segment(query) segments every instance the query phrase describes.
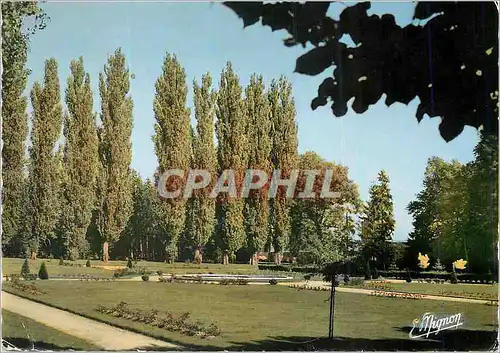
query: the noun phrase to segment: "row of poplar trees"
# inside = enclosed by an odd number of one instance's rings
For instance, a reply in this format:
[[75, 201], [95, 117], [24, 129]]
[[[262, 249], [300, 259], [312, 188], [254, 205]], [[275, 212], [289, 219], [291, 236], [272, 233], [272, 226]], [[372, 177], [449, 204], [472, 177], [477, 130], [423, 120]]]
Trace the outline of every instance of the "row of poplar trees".
[[[213, 90], [211, 74], [205, 74], [200, 83], [194, 81], [194, 113], [197, 128], [192, 128], [190, 122], [191, 110], [186, 107], [188, 90], [185, 71], [175, 56], [166, 54], [161, 77], [157, 79], [154, 107], [156, 121], [153, 139], [159, 164], [157, 175], [169, 169], [200, 169], [209, 171], [212, 177], [211, 187], [223, 170], [235, 170], [236, 188], [240, 190], [246, 169], [257, 169], [267, 171], [270, 175], [273, 169], [280, 169], [285, 174], [298, 165], [296, 119], [290, 83], [284, 78], [272, 81], [267, 91], [261, 76], [253, 74], [247, 87], [243, 90], [238, 77], [229, 62], [221, 73], [218, 91]], [[215, 200], [208, 197], [212, 187], [197, 191], [191, 199], [164, 200], [161, 204], [165, 216], [161, 225], [166, 235], [164, 246], [166, 260], [174, 260], [178, 257], [180, 241], [194, 249], [205, 246], [212, 237], [216, 247], [223, 252], [223, 263], [234, 260], [237, 251], [244, 247], [252, 254], [263, 249], [271, 229], [275, 249], [278, 253], [284, 249], [291, 224], [288, 218], [289, 206], [284, 197], [278, 197], [271, 205], [264, 190], [255, 191], [246, 199], [228, 199], [226, 194]], [[269, 219], [275, 220], [270, 226]], [[217, 145], [213, 142], [216, 136]]]
[[[30, 93], [32, 107], [30, 143], [27, 163], [23, 157], [28, 129], [25, 99], [22, 95], [26, 79], [18, 84], [21, 89], [4, 99], [4, 113], [9, 108], [7, 122], [23, 123], [23, 129], [4, 128], [5, 145], [15, 147], [4, 149], [4, 178], [17, 188], [14, 193], [5, 192], [3, 251], [12, 254], [29, 253], [33, 259], [38, 254], [76, 259], [97, 251], [107, 260], [111, 249], [134, 220], [134, 173], [131, 168], [132, 99], [130, 95], [130, 76], [123, 53], [118, 49], [109, 59], [99, 76], [100, 114], [95, 113], [90, 77], [84, 68], [83, 58], [72, 61], [64, 95], [65, 110], [62, 103], [57, 61], [53, 58], [46, 61], [43, 82], [34, 84]], [[217, 93], [213, 88], [210, 74], [205, 74], [200, 83], [194, 82], [194, 115], [197, 121], [195, 129], [190, 124], [191, 111], [187, 106], [188, 90], [185, 71], [175, 56], [166, 54], [162, 75], [157, 79], [154, 109], [156, 121], [153, 139], [159, 166], [154, 178], [167, 169], [204, 169], [217, 176], [224, 169], [236, 170], [237, 187], [242, 185], [245, 169], [281, 170], [283, 177], [298, 164], [295, 112], [290, 83], [284, 78], [274, 80], [266, 91], [262, 76], [253, 75], [244, 91], [229, 62], [222, 72]], [[286, 245], [290, 227], [289, 206], [285, 198], [279, 196], [270, 204], [264, 191], [256, 191], [248, 199], [214, 200], [208, 197], [207, 192], [199, 191], [193, 198], [159, 202], [156, 220], [163, 233], [160, 242], [164, 258], [170, 262], [178, 258], [180, 238], [194, 249], [203, 246], [213, 237], [217, 247], [224, 252], [224, 262], [234, 259], [236, 251], [244, 247], [252, 253], [262, 250], [271, 233], [275, 249], [279, 253]], [[17, 154], [15, 160], [7, 153], [14, 149]], [[10, 103], [16, 99], [23, 104]], [[10, 178], [15, 173], [16, 183]], [[94, 246], [99, 242], [101, 251]], [[60, 143], [62, 133], [65, 143]]]

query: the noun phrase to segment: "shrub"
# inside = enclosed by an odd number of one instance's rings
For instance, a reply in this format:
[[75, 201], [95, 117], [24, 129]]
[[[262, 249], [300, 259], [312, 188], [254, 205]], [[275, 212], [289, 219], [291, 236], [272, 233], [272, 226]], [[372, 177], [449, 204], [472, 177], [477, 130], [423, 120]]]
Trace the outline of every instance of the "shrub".
[[141, 277], [143, 281], [149, 281], [149, 275], [142, 275], [142, 277]]
[[160, 270], [157, 270], [156, 272], [158, 276], [162, 276], [163, 274], [164, 273]]
[[304, 274], [304, 280], [309, 281], [311, 279], [311, 275], [310, 274], [306, 274], [305, 276]]
[[409, 269], [407, 268], [406, 278], [406, 282], [409, 283], [413, 282], [412, 281]]
[[41, 280], [47, 280], [49, 277], [48, 273], [45, 263], [46, 262], [42, 262], [41, 266], [40, 267], [38, 275]]
[[366, 262], [365, 275], [365, 280], [371, 280], [372, 278], [370, 267], [370, 265], [369, 261]]
[[27, 278], [29, 276], [30, 272], [29, 263], [28, 259], [25, 259], [25, 260], [22, 266], [21, 271], [21, 275], [23, 278]]
[[127, 268], [131, 268], [129, 269], [133, 268], [133, 263], [131, 258], [128, 258], [127, 264]]
[[271, 279], [270, 281], [269, 279], [269, 284], [272, 285], [277, 285], [277, 283], [278, 283], [276, 279]]
[[60, 266], [63, 266], [64, 265], [64, 261], [63, 258], [60, 258], [59, 263]]
[[86, 267], [89, 267], [90, 269], [91, 265], [90, 260], [87, 260], [86, 265]]

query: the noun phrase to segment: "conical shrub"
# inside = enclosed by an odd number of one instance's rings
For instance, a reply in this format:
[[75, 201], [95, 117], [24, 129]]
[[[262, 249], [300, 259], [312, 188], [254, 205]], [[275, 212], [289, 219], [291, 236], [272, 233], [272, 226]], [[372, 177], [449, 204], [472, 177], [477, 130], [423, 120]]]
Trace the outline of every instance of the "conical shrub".
[[21, 276], [26, 279], [28, 276], [29, 278], [30, 273], [29, 262], [26, 258], [22, 266], [21, 271]]
[[45, 262], [42, 262], [42, 263], [40, 267], [39, 272], [38, 274], [40, 279], [45, 280], [47, 280], [49, 277], [48, 272], [46, 267]]

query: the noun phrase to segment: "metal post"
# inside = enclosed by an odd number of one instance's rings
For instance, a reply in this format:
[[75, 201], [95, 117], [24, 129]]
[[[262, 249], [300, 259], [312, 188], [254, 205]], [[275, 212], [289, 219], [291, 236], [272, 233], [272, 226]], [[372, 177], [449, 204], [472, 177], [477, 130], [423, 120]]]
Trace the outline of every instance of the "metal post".
[[335, 290], [335, 273], [332, 277], [331, 289], [330, 294], [330, 308], [329, 327], [329, 339], [333, 339], [334, 321], [334, 310]]

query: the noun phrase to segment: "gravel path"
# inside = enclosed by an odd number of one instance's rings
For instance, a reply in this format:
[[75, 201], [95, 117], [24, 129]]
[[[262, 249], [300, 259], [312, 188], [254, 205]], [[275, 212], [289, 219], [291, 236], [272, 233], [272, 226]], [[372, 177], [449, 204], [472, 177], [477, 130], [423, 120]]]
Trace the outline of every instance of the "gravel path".
[[29, 318], [60, 331], [87, 341], [106, 350], [135, 350], [140, 349], [155, 350], [155, 348], [170, 348], [173, 350], [179, 349], [179, 346], [132, 332], [121, 329], [74, 314], [25, 299], [2, 291], [2, 307], [12, 312]]

